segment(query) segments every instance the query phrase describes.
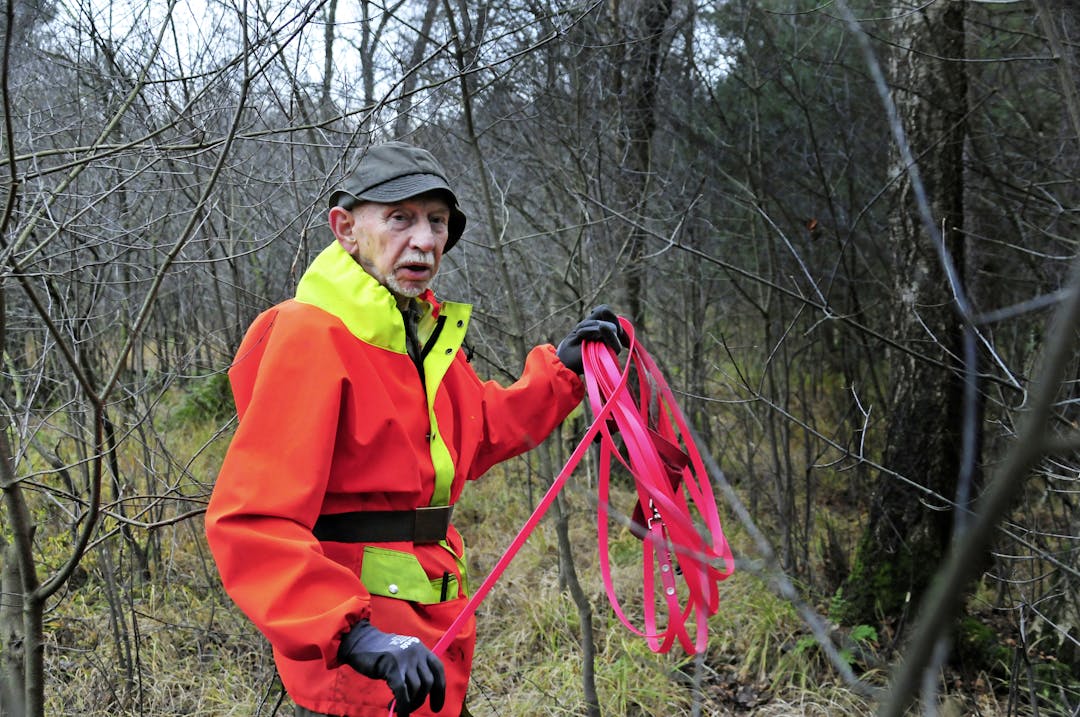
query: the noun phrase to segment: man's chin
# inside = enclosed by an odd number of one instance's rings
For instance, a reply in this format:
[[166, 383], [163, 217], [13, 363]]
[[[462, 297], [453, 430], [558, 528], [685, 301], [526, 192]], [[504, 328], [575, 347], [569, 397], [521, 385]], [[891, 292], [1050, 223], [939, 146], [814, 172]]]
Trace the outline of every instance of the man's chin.
[[399, 297], [406, 298], [415, 298], [421, 294], [427, 289], [430, 282], [402, 282], [390, 277], [387, 282], [387, 288], [394, 294]]

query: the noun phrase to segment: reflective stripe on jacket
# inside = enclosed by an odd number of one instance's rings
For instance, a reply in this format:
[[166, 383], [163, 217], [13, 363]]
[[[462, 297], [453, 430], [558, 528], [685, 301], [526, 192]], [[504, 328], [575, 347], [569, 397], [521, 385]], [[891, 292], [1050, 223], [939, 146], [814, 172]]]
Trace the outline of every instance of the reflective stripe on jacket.
[[[318, 256], [301, 280], [295, 297], [257, 316], [242, 342], [229, 373], [240, 420], [220, 472], [206, 515], [206, 534], [227, 592], [271, 642], [281, 679], [295, 703], [317, 712], [356, 717], [385, 717], [391, 694], [384, 683], [365, 679], [335, 659], [341, 636], [358, 620], [366, 617], [384, 631], [416, 635], [432, 647], [466, 602], [463, 544], [452, 525], [444, 542], [426, 545], [408, 543], [350, 544], [317, 541], [310, 531], [319, 515], [364, 510], [403, 510], [455, 503], [466, 480], [475, 479], [496, 464], [538, 445], [583, 398], [581, 379], [559, 362], [551, 345], [538, 346], [528, 355], [522, 377], [510, 387], [479, 380], [460, 350], [470, 316], [467, 304], [437, 303], [428, 291], [420, 324], [421, 342], [431, 340], [423, 363], [424, 381], [406, 350], [405, 326], [392, 294], [374, 280], [335, 242]], [[457, 714], [467, 685], [476, 633], [471, 623], [444, 656], [448, 684], [445, 714]]]

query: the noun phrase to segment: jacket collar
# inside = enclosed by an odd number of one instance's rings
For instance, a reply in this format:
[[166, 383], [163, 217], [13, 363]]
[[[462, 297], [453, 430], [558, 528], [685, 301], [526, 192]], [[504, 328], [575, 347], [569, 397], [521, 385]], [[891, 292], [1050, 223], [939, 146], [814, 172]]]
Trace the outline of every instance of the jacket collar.
[[[367, 343], [400, 353], [406, 352], [406, 337], [403, 319], [393, 294], [366, 272], [338, 242], [334, 241], [318, 255], [301, 277], [296, 290], [296, 300], [316, 306], [339, 318], [355, 337]], [[436, 311], [439, 305], [428, 288], [420, 298], [424, 306]]]

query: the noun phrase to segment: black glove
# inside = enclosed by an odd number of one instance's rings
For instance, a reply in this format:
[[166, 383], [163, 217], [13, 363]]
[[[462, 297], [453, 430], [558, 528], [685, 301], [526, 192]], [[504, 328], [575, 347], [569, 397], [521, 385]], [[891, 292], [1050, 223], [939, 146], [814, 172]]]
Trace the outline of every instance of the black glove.
[[583, 341], [601, 341], [618, 354], [625, 345], [629, 344], [629, 339], [619, 323], [616, 315], [606, 304], [596, 308], [567, 335], [557, 346], [557, 356], [564, 365], [579, 375], [584, 374], [581, 346]]
[[386, 681], [395, 698], [397, 715], [407, 715], [421, 707], [430, 694], [431, 711], [438, 712], [443, 708], [446, 684], [444, 668], [440, 660], [416, 637], [383, 632], [372, 626], [368, 620], [361, 620], [343, 637], [338, 653], [339, 659], [367, 677]]

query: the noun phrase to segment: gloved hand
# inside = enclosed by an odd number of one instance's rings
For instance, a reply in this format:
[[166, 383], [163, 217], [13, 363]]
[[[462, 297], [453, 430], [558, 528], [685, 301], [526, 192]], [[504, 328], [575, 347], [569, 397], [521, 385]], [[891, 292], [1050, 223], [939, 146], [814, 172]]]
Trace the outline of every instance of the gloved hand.
[[602, 342], [618, 354], [624, 346], [629, 344], [629, 339], [619, 323], [616, 315], [606, 304], [596, 308], [582, 321], [558, 344], [557, 355], [561, 362], [580, 376], [584, 373], [581, 345], [585, 340]]
[[383, 632], [371, 625], [368, 620], [361, 620], [343, 637], [338, 653], [339, 659], [366, 677], [386, 681], [395, 698], [397, 715], [407, 715], [421, 707], [430, 694], [430, 708], [436, 713], [442, 709], [445, 697], [446, 680], [442, 662], [416, 637]]

